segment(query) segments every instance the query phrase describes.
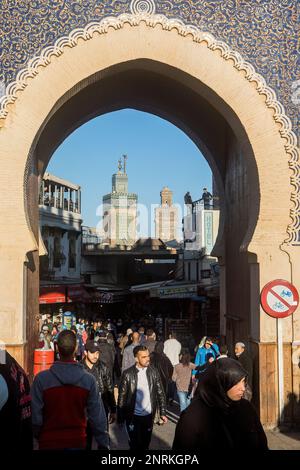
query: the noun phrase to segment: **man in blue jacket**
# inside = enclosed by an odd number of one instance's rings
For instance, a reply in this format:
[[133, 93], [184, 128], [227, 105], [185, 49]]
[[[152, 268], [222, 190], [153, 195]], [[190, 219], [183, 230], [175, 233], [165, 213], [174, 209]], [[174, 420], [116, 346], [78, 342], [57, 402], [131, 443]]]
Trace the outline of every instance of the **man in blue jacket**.
[[[215, 360], [220, 354], [217, 344], [214, 344], [211, 338], [207, 337], [203, 346], [198, 349], [195, 360], [195, 365], [198, 366], [203, 366], [207, 363], [208, 355], [212, 355]], [[193, 376], [195, 376], [197, 372], [196, 370], [192, 372]]]

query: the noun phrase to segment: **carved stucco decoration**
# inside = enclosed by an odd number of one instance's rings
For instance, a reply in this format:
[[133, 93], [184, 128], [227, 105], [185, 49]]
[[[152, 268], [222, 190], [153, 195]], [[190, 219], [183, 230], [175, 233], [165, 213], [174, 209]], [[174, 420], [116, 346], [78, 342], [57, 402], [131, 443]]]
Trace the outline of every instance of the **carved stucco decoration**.
[[282, 138], [286, 141], [285, 148], [289, 162], [289, 166], [292, 172], [291, 181], [292, 190], [291, 197], [293, 204], [290, 214], [292, 221], [287, 229], [288, 237], [285, 242], [289, 244], [300, 244], [299, 232], [300, 228], [300, 174], [299, 151], [297, 147], [297, 139], [292, 129], [291, 121], [285, 112], [284, 108], [277, 98], [273, 89], [267, 85], [265, 80], [254, 68], [250, 63], [244, 60], [240, 53], [233, 50], [224, 42], [216, 39], [211, 33], [205, 32], [193, 25], [188, 25], [176, 18], [171, 19], [161, 14], [155, 14], [155, 5], [153, 0], [133, 0], [130, 6], [133, 13], [107, 17], [90, 23], [85, 28], [76, 28], [67, 36], [62, 37], [56, 41], [54, 45], [44, 48], [40, 55], [35, 57], [28, 62], [27, 67], [18, 72], [16, 80], [6, 87], [5, 94], [0, 100], [0, 129], [9, 111], [9, 105], [17, 101], [18, 93], [25, 89], [28, 84], [28, 80], [33, 79], [39, 72], [39, 67], [45, 67], [51, 63], [51, 57], [62, 55], [66, 47], [75, 47], [79, 39], [88, 40], [92, 38], [94, 34], [107, 34], [110, 27], [116, 30], [127, 24], [133, 27], [143, 22], [149, 27], [154, 28], [159, 25], [163, 30], [170, 31], [175, 29], [179, 35], [184, 36], [190, 35], [193, 41], [197, 43], [205, 43], [210, 50], [219, 52], [224, 60], [231, 60], [237, 70], [245, 72], [244, 76], [248, 81], [256, 83], [256, 89], [259, 94], [266, 97], [266, 106], [274, 111], [274, 121], [282, 126], [279, 131]]

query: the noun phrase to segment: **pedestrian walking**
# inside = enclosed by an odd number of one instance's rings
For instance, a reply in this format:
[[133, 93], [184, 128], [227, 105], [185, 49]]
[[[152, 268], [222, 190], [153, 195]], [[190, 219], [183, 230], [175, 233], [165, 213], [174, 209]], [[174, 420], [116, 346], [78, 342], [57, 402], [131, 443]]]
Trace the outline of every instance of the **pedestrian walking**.
[[[172, 380], [173, 366], [171, 362], [164, 352], [164, 342], [157, 342], [154, 351], [150, 355], [150, 364], [158, 370], [161, 381], [165, 395], [167, 396], [169, 384]], [[154, 423], [159, 424], [164, 424], [160, 416], [158, 408], [154, 419]]]
[[133, 332], [131, 336], [131, 338], [132, 342], [128, 345], [125, 348], [123, 353], [122, 362], [122, 372], [136, 364], [135, 358], [133, 352], [134, 348], [140, 344], [140, 336], [138, 332]]
[[2, 451], [25, 451], [32, 450], [33, 442], [31, 415], [31, 407], [30, 386], [25, 372], [18, 363], [5, 349], [0, 352], [1, 357], [0, 366], [0, 447]]
[[[175, 332], [172, 332], [169, 337], [164, 343], [164, 351], [167, 356], [170, 360], [173, 366], [178, 365], [180, 361], [179, 358], [182, 347], [180, 342], [177, 340]], [[168, 386], [167, 396], [169, 405], [172, 405], [176, 396], [176, 386], [175, 382], [171, 379]]]
[[267, 441], [265, 433], [254, 408], [251, 403], [243, 398], [246, 387], [247, 373], [237, 361], [227, 358], [212, 362], [203, 374], [201, 385], [197, 390], [197, 394], [191, 404], [181, 415], [176, 428], [172, 450], [190, 452], [196, 451], [198, 452], [218, 449], [218, 451], [233, 450], [267, 450]]
[[[116, 404], [114, 394], [114, 389], [111, 375], [109, 370], [106, 366], [100, 359], [100, 355], [99, 344], [92, 340], [86, 342], [84, 357], [82, 361], [84, 369], [95, 377], [99, 392], [103, 402], [108, 424], [112, 424], [116, 419]], [[88, 422], [87, 429], [87, 449], [92, 449], [92, 429]]]
[[220, 354], [217, 358], [217, 360], [224, 358], [227, 358], [228, 356], [228, 349], [227, 345], [221, 345], [219, 349], [220, 353]]
[[144, 346], [146, 346], [149, 351], [150, 355], [154, 350], [156, 342], [156, 335], [153, 329], [149, 328], [146, 332], [146, 342], [145, 340]]
[[108, 343], [107, 338], [107, 334], [104, 330], [100, 332], [99, 333], [98, 340], [101, 362], [103, 362], [108, 368], [112, 378], [113, 376], [113, 372], [115, 360], [115, 357], [116, 353], [114, 345]]
[[146, 340], [145, 329], [142, 325], [141, 327], [139, 327], [138, 331], [140, 335], [140, 344], [143, 345], [144, 345], [147, 339]]
[[184, 351], [181, 357], [179, 364], [175, 365], [173, 374], [172, 378], [176, 385], [177, 393], [179, 400], [180, 408], [180, 412], [184, 411], [189, 405], [191, 401], [189, 395], [189, 388], [191, 380], [192, 372], [197, 367], [191, 361], [190, 353], [188, 351]]
[[34, 435], [38, 441], [40, 449], [86, 449], [86, 436], [87, 418], [92, 428], [93, 434], [100, 448], [109, 448], [109, 443], [105, 412], [102, 400], [99, 394], [95, 378], [89, 373], [85, 371], [83, 365], [74, 360], [76, 347], [76, 337], [72, 331], [64, 330], [59, 335], [57, 341], [60, 361], [54, 363], [49, 370], [43, 371], [36, 375], [32, 387], [32, 420]]
[[[219, 349], [217, 345], [213, 343], [211, 338], [207, 337], [206, 337], [204, 341], [204, 345], [198, 348], [198, 349], [195, 360], [195, 365], [198, 366], [204, 366], [207, 362], [207, 354], [212, 354], [215, 360], [220, 354]], [[195, 373], [197, 372], [193, 371], [193, 375], [197, 374]]]
[[136, 359], [136, 364], [123, 372], [119, 388], [118, 407], [118, 420], [121, 425], [125, 421], [129, 439], [129, 446], [132, 451], [144, 451], [148, 449], [150, 444], [152, 433], [154, 416], [157, 408], [159, 408], [160, 415], [163, 422], [167, 423], [166, 410], [166, 398], [158, 371], [154, 367], [150, 366], [150, 357], [149, 350], [144, 346], [136, 346], [133, 352]]
[[182, 347], [180, 342], [178, 341], [176, 337], [176, 333], [172, 332], [169, 336], [169, 340], [168, 338], [164, 343], [164, 352], [171, 362], [173, 366], [173, 367], [178, 364], [180, 363], [179, 358], [181, 351]]
[[240, 342], [238, 342], [235, 346], [235, 354], [236, 358], [240, 363], [242, 367], [246, 370], [248, 377], [247, 386], [245, 396], [245, 398], [251, 401], [252, 397], [253, 377], [253, 363], [252, 359], [250, 355], [246, 350], [246, 347], [244, 343]]

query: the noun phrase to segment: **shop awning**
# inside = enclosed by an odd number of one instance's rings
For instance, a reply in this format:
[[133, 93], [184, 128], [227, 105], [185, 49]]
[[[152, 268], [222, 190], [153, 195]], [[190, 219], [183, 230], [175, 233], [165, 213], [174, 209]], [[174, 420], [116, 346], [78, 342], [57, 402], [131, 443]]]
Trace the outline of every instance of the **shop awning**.
[[39, 303], [42, 304], [48, 304], [65, 303], [66, 301], [66, 286], [62, 285], [53, 285], [49, 286], [44, 286], [40, 287]]
[[79, 302], [89, 302], [90, 300], [90, 296], [89, 294], [83, 286], [79, 284], [80, 285], [68, 285], [67, 288], [67, 301], [68, 303]]

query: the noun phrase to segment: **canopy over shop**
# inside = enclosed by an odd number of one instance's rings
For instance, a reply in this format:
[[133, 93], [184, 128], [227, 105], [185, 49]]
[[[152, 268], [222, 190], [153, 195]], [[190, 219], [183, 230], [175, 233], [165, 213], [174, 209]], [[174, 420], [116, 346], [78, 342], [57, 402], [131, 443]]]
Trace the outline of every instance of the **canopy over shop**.
[[114, 289], [109, 286], [94, 286], [86, 284], [49, 284], [45, 285], [41, 285], [39, 299], [41, 315], [48, 314], [56, 316], [66, 311], [72, 311], [77, 317], [88, 318], [98, 317], [103, 318], [110, 316], [115, 317], [120, 316], [120, 312], [124, 312], [124, 303], [127, 302], [129, 291], [125, 289]]

